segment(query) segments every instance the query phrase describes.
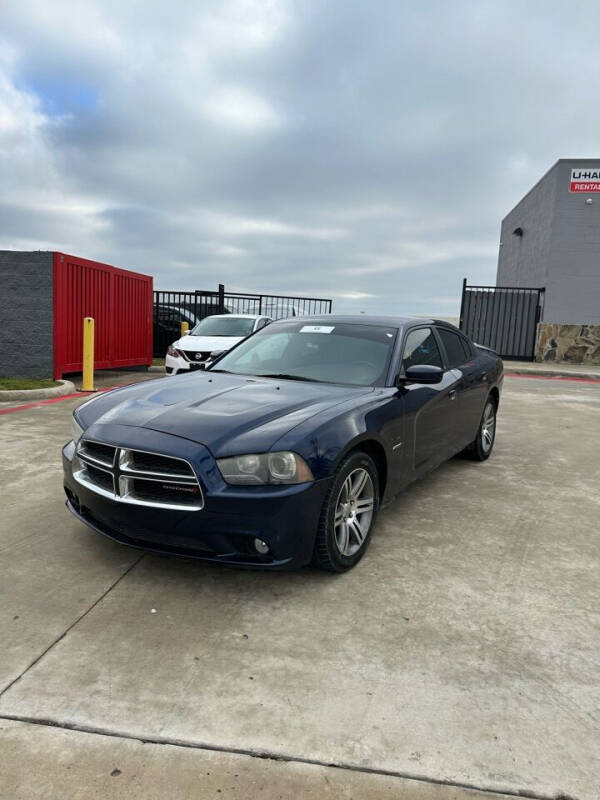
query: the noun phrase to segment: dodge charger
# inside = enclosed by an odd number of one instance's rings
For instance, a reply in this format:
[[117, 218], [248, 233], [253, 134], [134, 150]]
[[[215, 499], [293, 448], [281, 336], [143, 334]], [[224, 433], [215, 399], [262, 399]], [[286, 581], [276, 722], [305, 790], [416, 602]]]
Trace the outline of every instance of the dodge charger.
[[431, 319], [331, 315], [280, 320], [254, 333], [216, 361], [208, 370], [188, 374], [174, 382], [160, 379], [120, 388], [93, 397], [74, 411], [72, 440], [63, 449], [64, 483], [68, 509], [87, 526], [123, 544], [161, 553], [196, 557], [215, 562], [267, 568], [291, 568], [309, 564], [335, 572], [346, 572], [362, 558], [372, 537], [379, 508], [416, 479], [462, 451], [480, 463], [490, 457], [494, 445], [503, 374], [502, 360], [493, 352], [472, 342], [451, 324]]

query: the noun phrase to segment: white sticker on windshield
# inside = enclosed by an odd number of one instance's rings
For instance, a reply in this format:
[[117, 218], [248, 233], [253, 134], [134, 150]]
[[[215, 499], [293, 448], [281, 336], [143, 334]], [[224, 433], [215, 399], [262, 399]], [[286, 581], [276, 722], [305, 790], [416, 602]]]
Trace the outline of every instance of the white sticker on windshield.
[[304, 325], [300, 330], [301, 333], [323, 333], [328, 334], [333, 331], [335, 326], [328, 326], [308, 325]]

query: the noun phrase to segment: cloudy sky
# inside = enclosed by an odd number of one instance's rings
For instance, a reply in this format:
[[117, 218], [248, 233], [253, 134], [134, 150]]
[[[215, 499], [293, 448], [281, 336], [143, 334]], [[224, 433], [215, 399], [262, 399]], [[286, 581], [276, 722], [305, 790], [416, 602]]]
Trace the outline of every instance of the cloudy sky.
[[57, 249], [154, 274], [156, 288], [212, 288], [221, 281], [229, 288], [333, 297], [337, 311], [457, 314], [462, 276], [474, 283], [494, 283], [500, 219], [557, 158], [600, 156], [599, 49], [600, 4], [595, 0], [496, 0], [387, 0], [170, 0], [4, 1], [0, 11], [0, 248]]

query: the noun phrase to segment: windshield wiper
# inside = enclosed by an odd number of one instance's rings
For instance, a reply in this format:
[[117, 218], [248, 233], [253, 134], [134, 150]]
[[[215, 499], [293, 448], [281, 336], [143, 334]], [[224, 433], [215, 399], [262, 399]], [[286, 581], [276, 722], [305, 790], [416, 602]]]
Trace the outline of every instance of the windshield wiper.
[[281, 373], [275, 373], [273, 374], [256, 374], [256, 377], [263, 377], [279, 379], [285, 379], [301, 381], [318, 382], [322, 382], [315, 379], [303, 376], [293, 374]]

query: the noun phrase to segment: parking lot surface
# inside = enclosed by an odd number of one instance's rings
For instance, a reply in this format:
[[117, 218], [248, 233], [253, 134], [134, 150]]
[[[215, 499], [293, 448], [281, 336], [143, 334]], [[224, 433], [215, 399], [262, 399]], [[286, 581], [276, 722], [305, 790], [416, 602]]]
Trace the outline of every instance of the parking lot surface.
[[0, 780], [9, 797], [283, 797], [456, 798], [481, 796], [475, 790], [596, 799], [600, 782], [600, 524], [600, 385], [507, 377], [501, 405], [495, 453], [482, 465], [458, 457], [404, 492], [382, 512], [370, 550], [358, 567], [337, 577], [307, 569], [292, 573], [246, 571], [148, 555], [120, 546], [86, 529], [64, 509], [59, 448], [68, 438], [74, 399], [0, 416], [2, 509], [0, 520]]

